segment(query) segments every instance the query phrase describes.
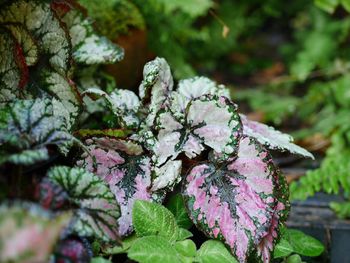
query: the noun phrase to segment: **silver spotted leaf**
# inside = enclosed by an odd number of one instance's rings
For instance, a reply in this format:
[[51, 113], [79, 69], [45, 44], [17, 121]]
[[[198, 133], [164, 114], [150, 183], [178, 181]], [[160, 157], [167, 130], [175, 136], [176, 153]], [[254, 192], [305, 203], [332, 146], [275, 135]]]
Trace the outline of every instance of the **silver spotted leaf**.
[[245, 115], [241, 114], [240, 116], [242, 121], [243, 127], [243, 133], [249, 136], [256, 138], [261, 144], [265, 145], [269, 149], [289, 152], [295, 154], [314, 159], [314, 156], [309, 152], [303, 148], [293, 143], [293, 137], [289, 135], [274, 129], [274, 128], [258, 122], [249, 120]]
[[209, 95], [224, 96], [230, 99], [230, 94], [228, 89], [223, 85], [218, 85], [213, 81], [205, 77], [195, 77], [187, 79], [181, 80], [179, 83], [176, 91], [172, 92], [170, 99], [170, 109], [174, 116], [179, 119], [184, 119], [186, 111], [188, 105], [191, 100], [198, 98], [204, 95]]
[[50, 99], [37, 99], [35, 100], [18, 100], [9, 104], [1, 111], [0, 118], [0, 148], [1, 154], [0, 163], [5, 162], [12, 162], [18, 164], [23, 164], [28, 165], [38, 161], [46, 160], [49, 157], [46, 146], [51, 145], [55, 145], [60, 146], [73, 141], [73, 136], [69, 134], [65, 128], [65, 121], [61, 118], [54, 116], [54, 108]]
[[27, 66], [24, 60], [24, 56], [21, 48], [19, 44], [13, 36], [10, 31], [5, 28], [0, 27], [0, 55], [1, 59], [0, 68], [0, 105], [13, 100], [17, 98], [21, 94], [21, 90], [25, 85], [28, 79], [28, 71]]
[[67, 194], [69, 201], [77, 207], [74, 211], [72, 226], [74, 232], [81, 236], [87, 236], [96, 238], [104, 242], [113, 243], [119, 240], [118, 227], [118, 220], [120, 216], [120, 208], [108, 186], [104, 181], [94, 174], [87, 171], [82, 168], [71, 168], [63, 166], [57, 166], [50, 169], [47, 175], [48, 179], [53, 183], [61, 187]]
[[81, 99], [79, 94], [76, 88], [74, 83], [65, 77], [53, 71], [44, 70], [40, 73], [41, 83], [40, 88], [46, 92], [52, 99], [54, 115], [65, 119], [65, 123], [67, 130], [71, 130], [79, 114], [81, 106]]
[[56, 0], [51, 4], [52, 8], [66, 25], [71, 39], [73, 52], [73, 57], [76, 62], [86, 64], [88, 65], [114, 63], [123, 59], [124, 55], [124, 50], [104, 37], [98, 36], [93, 29], [92, 23], [83, 13], [80, 6], [75, 1], [68, 1]]
[[152, 127], [155, 118], [158, 111], [166, 106], [167, 100], [173, 88], [173, 79], [170, 68], [168, 64], [164, 58], [157, 57], [155, 60], [149, 62], [144, 66], [143, 75], [143, 80], [139, 88], [139, 95], [144, 105], [147, 105], [148, 109], [148, 114], [145, 122], [148, 127]]
[[184, 180], [183, 193], [190, 217], [195, 224], [209, 237], [219, 239], [225, 242], [230, 248], [235, 257], [241, 262], [246, 262], [249, 255], [253, 252], [268, 233], [272, 224], [277, 202], [276, 196], [277, 178], [277, 170], [273, 163], [271, 157], [265, 148], [253, 139], [245, 136], [240, 139], [239, 146], [239, 150], [237, 156], [223, 165], [218, 166], [213, 163], [205, 163], [194, 166], [189, 172]]
[[186, 117], [184, 121], [176, 119], [170, 111], [161, 111], [158, 115], [156, 121], [156, 127], [158, 131], [157, 139], [154, 145], [153, 150], [155, 157], [155, 161], [158, 166], [162, 165], [169, 159], [173, 160], [183, 151], [187, 157], [192, 158], [198, 155], [204, 150], [206, 146], [214, 150], [224, 160], [237, 151], [238, 142], [241, 135], [241, 125], [239, 116], [237, 112], [237, 106], [224, 96], [219, 97], [210, 95], [205, 95], [190, 102], [186, 110]]
[[87, 147], [91, 153], [82, 155], [82, 160], [78, 162], [78, 165], [83, 167], [88, 171], [93, 172], [107, 183], [121, 207], [121, 216], [118, 221], [119, 227], [119, 234], [123, 236], [128, 234], [133, 230], [132, 225], [132, 207], [136, 199], [147, 200], [152, 200], [152, 194], [150, 190], [151, 184], [151, 159], [145, 155], [141, 146], [131, 141], [119, 139], [103, 138], [93, 138], [86, 141]]
[[15, 203], [11, 205], [3, 204], [0, 207], [0, 262], [48, 262], [56, 244], [59, 240], [64, 228], [68, 226], [71, 217], [71, 213], [62, 213], [58, 216], [55, 217], [39, 206], [35, 204], [23, 203], [25, 204]]
[[124, 128], [136, 128], [140, 125], [140, 121], [137, 115], [140, 105], [139, 99], [135, 93], [131, 91], [122, 89], [115, 89], [112, 93], [108, 94], [102, 90], [94, 88], [86, 90], [83, 94], [89, 96], [93, 98], [98, 98], [103, 97], [107, 102], [107, 104], [113, 113], [118, 117], [120, 125]]
[[[71, 66], [71, 45], [69, 37], [64, 26], [55, 14], [51, 10], [49, 2], [36, 0], [31, 1], [21, 0], [16, 0], [0, 9], [0, 24], [3, 23], [19, 24], [24, 27], [37, 42], [37, 45], [40, 46], [40, 51], [47, 56], [50, 66], [57, 72], [62, 75], [67, 76]], [[27, 44], [22, 46], [25, 51]], [[28, 38], [26, 41], [30, 41]]]
[[36, 64], [38, 60], [39, 56], [39, 48], [37, 45], [36, 41], [25, 27], [25, 26], [18, 24], [13, 24], [9, 23], [7, 24], [3, 24], [2, 26], [8, 29], [17, 41], [22, 50], [26, 65], [28, 66], [32, 66]]

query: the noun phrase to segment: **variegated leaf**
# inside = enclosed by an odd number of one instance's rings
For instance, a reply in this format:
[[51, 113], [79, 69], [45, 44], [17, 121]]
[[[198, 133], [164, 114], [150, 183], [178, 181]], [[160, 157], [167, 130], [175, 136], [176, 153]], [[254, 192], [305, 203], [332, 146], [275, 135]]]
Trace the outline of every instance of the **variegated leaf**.
[[[146, 120], [146, 124], [150, 127], [152, 127], [156, 115], [161, 108], [164, 108], [166, 101], [170, 94], [173, 88], [173, 78], [169, 66], [164, 58], [158, 58], [158, 57], [154, 60], [149, 62], [144, 66], [143, 75], [143, 80], [139, 88], [139, 95], [143, 102], [143, 103], [148, 105], [148, 115]], [[149, 103], [146, 102], [150, 99]]]
[[106, 99], [111, 110], [118, 118], [122, 127], [125, 128], [137, 128], [140, 122], [137, 113], [139, 109], [140, 105], [139, 99], [135, 93], [129, 90], [117, 89], [110, 94], [108, 94], [102, 90], [98, 89], [89, 89], [82, 93], [88, 95], [93, 98], [98, 98], [102, 97]]
[[42, 80], [42, 85], [40, 88], [44, 89], [49, 95], [53, 97], [52, 101], [54, 114], [56, 116], [60, 116], [64, 118], [67, 130], [71, 130], [72, 126], [74, 125], [77, 117], [79, 113], [81, 105], [81, 100], [78, 92], [72, 81], [53, 71], [42, 70], [40, 75]]
[[20, 262], [24, 263], [37, 262], [48, 262], [53, 249], [60, 237], [62, 230], [68, 225], [71, 218], [71, 213], [64, 213], [56, 217], [53, 216], [36, 205], [27, 203], [25, 204], [15, 204], [11, 206], [5, 205], [0, 206], [0, 262]]
[[170, 108], [175, 117], [180, 118], [184, 118], [185, 116], [186, 109], [190, 101], [194, 99], [198, 98], [204, 95], [209, 95], [224, 96], [230, 98], [229, 90], [223, 85], [218, 85], [213, 81], [205, 77], [193, 77], [195, 78], [184, 79], [179, 82], [177, 90], [171, 94], [171, 104]]
[[15, 38], [22, 49], [24, 57], [25, 57], [25, 62], [27, 66], [31, 66], [35, 65], [38, 60], [39, 56], [39, 49], [36, 43], [36, 42], [24, 25], [17, 24], [13, 24], [9, 23], [11, 24], [4, 24], [3, 27], [7, 28], [12, 34], [14, 38]]
[[148, 200], [152, 200], [152, 194], [150, 190], [151, 184], [151, 161], [149, 157], [143, 153], [142, 147], [133, 142], [119, 139], [103, 138], [93, 138], [86, 141], [87, 146], [91, 154], [83, 154], [83, 160], [78, 162], [78, 165], [83, 167], [89, 171], [93, 172], [109, 184], [110, 188], [121, 207], [121, 216], [118, 222], [120, 235], [128, 235], [132, 230], [132, 207], [136, 199]]
[[1, 59], [0, 68], [0, 105], [7, 102], [12, 101], [17, 98], [20, 94], [21, 90], [25, 85], [27, 81], [28, 77], [28, 70], [23, 56], [22, 49], [19, 44], [9, 31], [5, 29], [0, 27], [0, 55]]
[[275, 192], [277, 171], [267, 150], [253, 139], [249, 137], [242, 137], [239, 143], [239, 150], [237, 155], [234, 159], [222, 166], [217, 166], [212, 163], [205, 163], [197, 165], [189, 172], [184, 182], [183, 194], [192, 220], [207, 235], [212, 238], [217, 238], [224, 241], [231, 249], [233, 253], [240, 262], [246, 262], [248, 256], [260, 243], [264, 237], [268, 234], [272, 223], [277, 201], [275, 196]]
[[78, 208], [74, 210], [73, 229], [78, 235], [94, 237], [105, 242], [115, 242], [119, 240], [118, 229], [118, 225], [117, 221], [120, 216], [120, 208], [107, 184], [97, 176], [81, 168], [72, 168], [61, 166], [57, 166], [51, 169], [50, 169], [47, 176], [51, 181], [64, 189], [68, 196], [69, 201]]
[[47, 159], [48, 157], [46, 146], [51, 145], [57, 145], [59, 146], [72, 141], [73, 137], [67, 132], [64, 126], [64, 121], [61, 117], [54, 116], [54, 109], [50, 99], [37, 99], [35, 100], [18, 100], [9, 104], [2, 111], [0, 118], [0, 149], [2, 153], [1, 162], [10, 161], [19, 164], [31, 164], [35, 162]]
[[260, 143], [264, 145], [268, 148], [273, 150], [286, 151], [295, 154], [314, 159], [314, 156], [309, 152], [303, 148], [293, 143], [293, 137], [289, 135], [274, 129], [274, 128], [258, 122], [249, 120], [245, 115], [241, 114], [240, 116], [242, 121], [243, 127], [243, 133], [252, 137], [256, 138]]
[[173, 190], [173, 187], [181, 181], [181, 175], [182, 161], [176, 160], [178, 161], [170, 161], [166, 162], [163, 166], [159, 167], [155, 167], [154, 171], [155, 177], [152, 182], [152, 187], [151, 189], [153, 192], [166, 189]]
[[63, 25], [53, 12], [51, 11], [49, 2], [45, 1], [37, 1], [16, 0], [9, 4], [4, 6], [0, 11], [0, 23], [17, 23], [25, 27], [37, 42], [41, 49], [49, 58], [49, 62], [52, 68], [60, 74], [66, 76], [70, 70], [71, 45], [69, 37]]
[[275, 197], [277, 201], [268, 234], [264, 237], [257, 247], [256, 252], [259, 260], [265, 263], [271, 262], [271, 257], [276, 244], [279, 239], [280, 230], [286, 220], [287, 219], [290, 207], [289, 198], [289, 190], [288, 185], [283, 175], [280, 172], [276, 174], [276, 179], [277, 181], [275, 187]]
[[82, 63], [90, 65], [99, 64], [114, 63], [123, 59], [124, 53], [123, 49], [113, 43], [105, 37], [101, 37], [95, 34], [91, 21], [81, 12], [81, 8], [77, 3], [70, 1], [57, 1], [52, 2], [52, 7], [66, 25], [69, 31], [69, 34], [71, 38], [73, 50], [73, 57], [78, 63]]
[[156, 128], [159, 130], [156, 143], [153, 148], [155, 156], [155, 162], [159, 167], [169, 159], [175, 159], [181, 152], [185, 153], [187, 157], [192, 158], [200, 154], [204, 149], [204, 145], [210, 147], [219, 155], [221, 160], [226, 159], [237, 150], [238, 141], [241, 135], [241, 125], [236, 105], [231, 102], [228, 98], [206, 95], [199, 98], [192, 100], [186, 110], [186, 119], [182, 122], [176, 119], [170, 111], [163, 111], [158, 114]]

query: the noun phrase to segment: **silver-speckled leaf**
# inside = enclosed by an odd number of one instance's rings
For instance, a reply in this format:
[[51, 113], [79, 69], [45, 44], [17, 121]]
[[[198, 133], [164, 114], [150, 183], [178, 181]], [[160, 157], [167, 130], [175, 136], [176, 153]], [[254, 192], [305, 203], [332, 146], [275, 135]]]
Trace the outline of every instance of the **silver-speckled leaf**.
[[64, 189], [68, 196], [69, 201], [77, 207], [74, 211], [72, 226], [74, 232], [81, 236], [87, 236], [96, 238], [104, 242], [108, 242], [112, 243], [119, 240], [118, 229], [118, 220], [120, 216], [120, 208], [108, 186], [104, 181], [97, 176], [81, 168], [71, 168], [63, 166], [57, 166], [50, 169], [47, 175], [50, 180]]
[[[139, 95], [142, 100], [144, 104], [148, 105], [148, 114], [146, 120], [146, 125], [152, 127], [156, 115], [160, 109], [164, 108], [168, 97], [173, 88], [173, 79], [170, 68], [168, 64], [164, 58], [157, 57], [155, 60], [149, 62], [144, 66], [143, 75], [143, 80], [139, 88]], [[151, 100], [148, 103], [147, 100]]]
[[68, 225], [71, 218], [71, 213], [62, 213], [58, 216], [54, 217], [45, 210], [35, 204], [24, 203], [24, 204], [16, 203], [10, 206], [4, 204], [0, 206], [0, 262], [48, 262], [51, 254], [56, 244], [59, 239], [63, 229]]
[[28, 78], [28, 71], [27, 66], [24, 60], [24, 56], [22, 50], [20, 46], [16, 40], [12, 35], [10, 31], [0, 27], [0, 55], [1, 59], [0, 68], [0, 106], [7, 102], [12, 101], [18, 97]]
[[171, 104], [170, 108], [175, 117], [180, 118], [184, 118], [185, 116], [186, 109], [190, 101], [194, 99], [198, 98], [204, 95], [209, 95], [224, 96], [230, 98], [229, 90], [223, 85], [218, 85], [213, 81], [205, 77], [193, 77], [195, 78], [184, 79], [179, 82], [177, 90], [171, 94]]
[[119, 227], [119, 234], [123, 236], [128, 234], [133, 230], [132, 225], [132, 207], [136, 199], [148, 200], [152, 200], [152, 194], [150, 190], [151, 184], [151, 159], [144, 154], [141, 146], [131, 141], [119, 139], [103, 138], [93, 138], [86, 141], [87, 147], [90, 151], [90, 154], [84, 154], [81, 161], [78, 162], [78, 165], [83, 167], [89, 171], [93, 172], [105, 181], [109, 186], [121, 208], [121, 216], [118, 221]]
[[0, 117], [0, 149], [2, 157], [0, 162], [13, 162], [19, 164], [24, 164], [28, 165], [38, 161], [46, 160], [49, 157], [47, 151], [46, 146], [51, 145], [56, 145], [60, 146], [73, 140], [73, 137], [66, 131], [64, 119], [53, 115], [54, 111], [52, 103], [50, 99], [38, 99], [34, 100], [18, 100], [7, 105], [2, 111]]
[[98, 36], [94, 31], [91, 21], [81, 12], [81, 8], [77, 3], [69, 1], [53, 1], [52, 8], [58, 15], [65, 24], [67, 26], [71, 39], [73, 51], [73, 57], [75, 61], [89, 65], [114, 63], [123, 59], [124, 55], [124, 50], [104, 37]]
[[87, 90], [83, 93], [93, 98], [98, 98], [102, 97], [107, 101], [108, 105], [111, 110], [118, 118], [120, 123], [123, 128], [137, 128], [140, 122], [137, 113], [139, 109], [140, 105], [139, 99], [135, 93], [129, 90], [117, 89], [110, 94], [108, 94], [102, 90], [94, 88]]
[[242, 137], [239, 143], [239, 150], [236, 158], [230, 161], [224, 165], [218, 166], [212, 163], [205, 163], [194, 166], [188, 174], [184, 182], [183, 193], [190, 216], [192, 220], [208, 237], [221, 239], [230, 247], [232, 252], [240, 262], [246, 262], [250, 253], [255, 250], [262, 240], [269, 232], [272, 223], [277, 201], [276, 197], [277, 177], [277, 171], [267, 150], [253, 139], [249, 137]]
[[192, 158], [200, 154], [204, 149], [205, 144], [221, 156], [220, 159], [222, 160], [226, 159], [237, 150], [238, 141], [241, 135], [241, 125], [236, 105], [231, 102], [227, 97], [218, 97], [210, 95], [205, 95], [190, 102], [186, 110], [186, 117], [183, 121], [176, 119], [170, 111], [163, 111], [158, 114], [156, 121], [156, 127], [158, 131], [157, 139], [153, 149], [156, 164], [159, 166], [166, 162], [169, 159], [174, 160], [180, 153], [184, 152], [188, 158]]
[[49, 2], [35, 0], [33, 1], [17, 0], [10, 3], [12, 4], [5, 5], [0, 11], [0, 23], [17, 23], [25, 27], [32, 36], [38, 43], [42, 52], [47, 55], [51, 67], [57, 72], [65, 76], [67, 75], [70, 69], [71, 47], [70, 39], [61, 22], [51, 10]]
[[269, 149], [289, 152], [295, 154], [314, 159], [314, 156], [309, 152], [303, 148], [293, 143], [293, 137], [289, 135], [274, 129], [274, 128], [258, 122], [249, 120], [245, 115], [241, 114], [240, 116], [242, 121], [243, 127], [243, 133], [252, 137], [256, 138], [261, 144], [265, 145]]

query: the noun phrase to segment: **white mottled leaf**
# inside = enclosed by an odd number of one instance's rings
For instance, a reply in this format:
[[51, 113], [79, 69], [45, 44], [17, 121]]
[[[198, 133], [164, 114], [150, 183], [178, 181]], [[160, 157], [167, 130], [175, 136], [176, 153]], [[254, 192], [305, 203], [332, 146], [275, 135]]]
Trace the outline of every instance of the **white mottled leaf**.
[[243, 133], [252, 137], [256, 138], [260, 143], [264, 145], [270, 149], [289, 152], [293, 154], [296, 154], [314, 159], [314, 156], [309, 152], [303, 148], [293, 143], [293, 137], [289, 135], [276, 130], [272, 127], [266, 125], [255, 121], [248, 120], [245, 115], [241, 114], [240, 116], [242, 121], [243, 127]]
[[11, 205], [12, 206], [4, 205], [0, 206], [0, 262], [48, 262], [50, 257], [63, 229], [68, 225], [71, 218], [71, 213], [64, 213], [56, 217], [54, 217], [45, 210], [34, 204], [17, 204]]
[[204, 95], [209, 95], [224, 96], [230, 98], [229, 90], [223, 85], [218, 85], [213, 81], [205, 77], [193, 77], [195, 78], [184, 79], [179, 82], [177, 90], [171, 94], [171, 104], [170, 108], [173, 114], [178, 118], [184, 118], [185, 112], [188, 105], [191, 100], [198, 98]]
[[74, 211], [73, 226], [73, 230], [79, 235], [93, 237], [105, 242], [115, 242], [119, 240], [118, 229], [118, 225], [117, 221], [120, 216], [120, 208], [108, 186], [104, 181], [97, 176], [81, 168], [71, 168], [63, 166], [57, 166], [50, 169], [47, 176], [53, 183], [58, 185], [64, 189], [68, 196], [69, 201], [77, 207]]
[[119, 118], [121, 126], [125, 128], [137, 128], [140, 122], [137, 113], [139, 109], [140, 105], [139, 99], [135, 93], [129, 90], [117, 89], [110, 94], [108, 94], [102, 90], [94, 88], [86, 90], [83, 94], [88, 95], [93, 98], [97, 97], [98, 98], [103, 97], [108, 103], [108, 105], [114, 114]]
[[159, 167], [155, 167], [154, 173], [155, 177], [152, 182], [152, 186], [151, 191], [155, 191], [166, 188], [172, 190], [175, 185], [181, 181], [181, 175], [182, 161], [167, 161], [163, 166]]
[[[152, 127], [155, 118], [158, 111], [164, 107], [167, 99], [169, 96], [173, 88], [173, 80], [170, 68], [165, 59], [157, 57], [155, 60], [149, 62], [144, 66], [143, 75], [143, 80], [139, 88], [139, 95], [145, 105], [147, 103], [148, 109], [148, 113], [146, 123], [149, 127]], [[146, 103], [146, 102], [149, 98], [150, 102]]]
[[101, 178], [107, 183], [121, 207], [121, 216], [118, 221], [119, 227], [119, 233], [123, 236], [128, 234], [133, 230], [132, 225], [132, 207], [136, 199], [148, 200], [152, 199], [150, 188], [151, 186], [151, 159], [144, 154], [141, 146], [133, 142], [119, 139], [103, 138], [93, 138], [86, 141], [87, 147], [90, 151], [90, 155], [86, 154], [82, 156], [82, 160], [78, 162], [78, 165], [83, 167], [89, 171], [93, 172]]
[[195, 224], [209, 237], [219, 239], [223, 241], [230, 247], [232, 252], [240, 262], [245, 262], [250, 254], [259, 244], [268, 233], [271, 226], [276, 207], [276, 200], [275, 191], [279, 188], [277, 179], [278, 173], [276, 168], [272, 162], [272, 158], [264, 147], [251, 138], [247, 137], [242, 137], [239, 143], [239, 150], [236, 158], [222, 166], [218, 167], [211, 163], [204, 163], [193, 167], [186, 177], [184, 184], [184, 188], [183, 193], [190, 217]]

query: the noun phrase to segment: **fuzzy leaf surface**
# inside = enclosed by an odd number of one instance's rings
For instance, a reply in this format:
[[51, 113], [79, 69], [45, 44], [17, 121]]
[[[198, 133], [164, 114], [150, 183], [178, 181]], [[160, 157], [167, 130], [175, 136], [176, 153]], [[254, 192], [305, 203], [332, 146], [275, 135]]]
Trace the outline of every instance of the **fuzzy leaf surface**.
[[204, 242], [200, 248], [197, 253], [197, 259], [202, 263], [213, 263], [217, 262], [228, 263], [234, 263], [238, 262], [230, 253], [227, 249], [224, 244], [219, 241], [213, 240], [209, 240], [205, 242]]

